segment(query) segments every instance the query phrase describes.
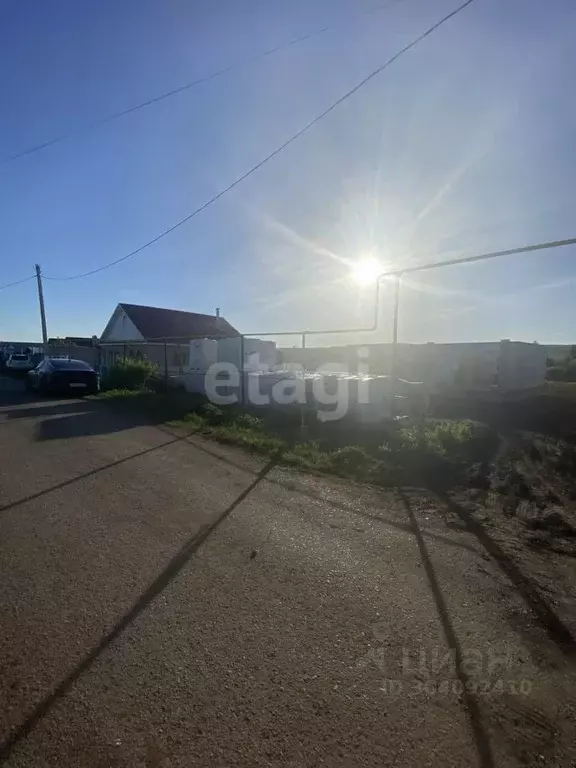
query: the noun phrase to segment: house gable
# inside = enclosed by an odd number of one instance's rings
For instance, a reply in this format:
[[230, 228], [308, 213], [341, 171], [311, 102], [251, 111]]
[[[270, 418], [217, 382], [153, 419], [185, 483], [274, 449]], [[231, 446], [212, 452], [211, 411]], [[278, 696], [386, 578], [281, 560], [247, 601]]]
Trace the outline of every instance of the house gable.
[[120, 303], [116, 308], [105, 329], [101, 337], [100, 342], [144, 341], [144, 337], [130, 318], [126, 313]]
[[187, 341], [194, 338], [218, 338], [239, 337], [239, 332], [222, 317], [169, 309], [120, 303], [116, 308], [102, 334], [100, 341], [104, 343], [155, 341]]

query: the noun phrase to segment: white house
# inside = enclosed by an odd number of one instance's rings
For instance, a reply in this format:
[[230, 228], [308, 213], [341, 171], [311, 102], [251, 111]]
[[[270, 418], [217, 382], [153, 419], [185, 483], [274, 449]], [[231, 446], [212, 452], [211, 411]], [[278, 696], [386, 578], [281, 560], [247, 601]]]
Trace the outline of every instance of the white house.
[[189, 361], [189, 344], [192, 339], [206, 338], [213, 339], [238, 338], [240, 334], [232, 325], [218, 314], [210, 315], [184, 311], [130, 304], [120, 302], [115, 309], [100, 338], [100, 345], [103, 351], [103, 364], [109, 365], [120, 356], [134, 356], [147, 358], [173, 373], [188, 367]]

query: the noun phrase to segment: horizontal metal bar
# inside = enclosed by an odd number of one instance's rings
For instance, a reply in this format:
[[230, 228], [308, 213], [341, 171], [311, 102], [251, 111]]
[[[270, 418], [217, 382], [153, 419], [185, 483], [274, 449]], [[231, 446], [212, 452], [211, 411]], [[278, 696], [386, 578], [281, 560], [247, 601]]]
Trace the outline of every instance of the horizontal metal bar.
[[378, 276], [378, 280], [385, 277], [400, 276], [409, 273], [444, 267], [476, 262], [506, 256], [549, 249], [571, 245], [576, 245], [576, 238], [547, 242], [524, 247], [492, 252], [450, 260], [435, 262], [383, 272]]
[[315, 330], [311, 331], [307, 330], [302, 330], [295, 332], [289, 332], [285, 331], [274, 333], [270, 332], [260, 333], [252, 333], [242, 334], [246, 336], [289, 336], [343, 334], [348, 333], [363, 333], [377, 331], [379, 313], [380, 291], [379, 284], [380, 276], [376, 277], [375, 293], [374, 316], [373, 325], [369, 327], [340, 329], [321, 330], [319, 331]]
[[[379, 294], [379, 282], [386, 277], [396, 277], [400, 278], [405, 274], [445, 267], [477, 262], [502, 257], [572, 245], [576, 245], [576, 238], [562, 240], [552, 241], [523, 247], [480, 254], [461, 258], [405, 267], [381, 273], [376, 279], [376, 298], [374, 323], [371, 327], [304, 331], [300, 330], [241, 334], [237, 336], [231, 336], [211, 334], [208, 338], [218, 339], [249, 337], [281, 336], [324, 335], [359, 333], [369, 333], [377, 330], [378, 324]], [[173, 343], [187, 344], [187, 341], [182, 341], [183, 337], [159, 337], [154, 339], [148, 339], [149, 342], [170, 342], [170, 338], [177, 340]], [[101, 346], [108, 344], [113, 345], [122, 345], [124, 341], [118, 342], [100, 342]], [[128, 344], [146, 343], [146, 341], [125, 341]], [[188, 337], [192, 340], [196, 338], [206, 338], [206, 335]]]
[[365, 328], [338, 329], [334, 329], [322, 331], [315, 330], [311, 331], [291, 331], [256, 333], [248, 333], [242, 335], [245, 337], [260, 336], [302, 336], [302, 334], [309, 335], [315, 335], [353, 333], [365, 332], [374, 330], [374, 328]]
[[[477, 255], [413, 266], [384, 272], [377, 276], [376, 281], [378, 286], [380, 280], [389, 277], [397, 277], [401, 278], [404, 274], [457, 265], [482, 261], [500, 257], [549, 249], [572, 245], [576, 245], [576, 238], [553, 241], [511, 249], [485, 253]], [[319, 331], [297, 331], [273, 333], [245, 334], [247, 336], [300, 336], [304, 333], [308, 335], [324, 335], [350, 333], [363, 333], [375, 331], [377, 327], [377, 313], [374, 326], [368, 328], [338, 329]], [[376, 314], [378, 309], [376, 306]]]

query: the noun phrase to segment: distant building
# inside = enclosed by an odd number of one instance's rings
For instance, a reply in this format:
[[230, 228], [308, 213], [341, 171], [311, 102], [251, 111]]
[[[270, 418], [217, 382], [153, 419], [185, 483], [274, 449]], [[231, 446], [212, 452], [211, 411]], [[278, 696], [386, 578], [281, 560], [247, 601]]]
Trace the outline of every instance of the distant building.
[[48, 339], [48, 344], [52, 346], [59, 346], [72, 345], [84, 347], [91, 347], [96, 345], [98, 341], [97, 337], [83, 337], [67, 336], [65, 337], [53, 337]]
[[9, 341], [0, 340], [0, 350], [6, 353], [13, 354], [23, 354], [29, 352], [35, 353], [42, 350], [42, 346], [41, 342]]
[[240, 333], [219, 315], [208, 315], [184, 311], [120, 303], [116, 308], [101, 336], [100, 343], [137, 342], [187, 342], [194, 338], [214, 338], [239, 337]]
[[160, 369], [175, 373], [179, 373], [190, 365], [190, 342], [195, 339], [218, 339], [237, 338], [241, 335], [232, 325], [218, 314], [210, 315], [184, 311], [121, 303], [116, 308], [106, 326], [99, 341], [104, 365], [111, 365], [119, 358], [127, 356], [145, 358], [158, 365]]

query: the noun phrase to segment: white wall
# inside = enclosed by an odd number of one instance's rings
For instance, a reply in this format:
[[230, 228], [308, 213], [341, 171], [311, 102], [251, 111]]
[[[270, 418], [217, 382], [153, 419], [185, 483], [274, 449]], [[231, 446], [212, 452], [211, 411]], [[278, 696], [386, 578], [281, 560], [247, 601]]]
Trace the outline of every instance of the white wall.
[[120, 309], [110, 328], [102, 340], [106, 342], [130, 341], [143, 340], [143, 337], [124, 311]]
[[[392, 410], [392, 381], [388, 376], [360, 377], [353, 374], [331, 375], [308, 375], [304, 377], [283, 370], [269, 373], [248, 372], [244, 374], [244, 403], [255, 407], [284, 408], [288, 406], [299, 408], [305, 404], [320, 413], [334, 412], [336, 407], [336, 396], [338, 401], [338, 413], [341, 417], [350, 416], [360, 423], [374, 424], [390, 418]], [[232, 396], [234, 402], [238, 402], [241, 395], [240, 379], [232, 383], [228, 380], [217, 379], [211, 374], [206, 375], [189, 371], [182, 378], [187, 391], [210, 395], [214, 392], [217, 396], [215, 403], [225, 405], [217, 398]], [[427, 410], [427, 395], [424, 385], [404, 382], [397, 382], [396, 413], [421, 417]], [[284, 400], [278, 400], [278, 394], [287, 396]], [[327, 394], [331, 399], [324, 398], [323, 393]]]
[[426, 370], [425, 383], [432, 389], [444, 386], [456, 386], [461, 389], [474, 390], [486, 389], [496, 385], [498, 376], [498, 365], [500, 354], [500, 342], [487, 343], [455, 344], [437, 344], [431, 343], [426, 345]]
[[535, 388], [544, 384], [546, 376], [546, 347], [541, 345], [504, 340], [501, 344], [501, 350], [499, 358], [499, 375], [498, 379], [499, 389], [503, 392], [520, 391]]
[[[399, 412], [426, 412], [428, 392], [445, 388], [477, 394], [490, 391], [505, 393], [536, 388], [544, 383], [546, 371], [546, 347], [540, 345], [506, 341], [461, 345], [428, 344], [426, 374], [424, 385], [399, 381], [395, 384], [395, 394], [401, 398]], [[374, 422], [386, 417], [390, 410], [391, 394], [389, 377], [369, 376], [365, 378], [367, 401], [359, 397], [358, 376], [348, 374], [342, 377], [347, 380], [346, 389], [350, 409], [360, 421]], [[285, 371], [256, 374], [257, 369], [248, 367], [251, 372], [245, 374], [245, 397], [249, 403], [251, 390], [270, 396], [274, 385], [282, 380], [299, 377]], [[218, 342], [217, 356], [219, 362], [230, 362], [239, 367], [240, 339], [226, 339]], [[205, 392], [206, 382], [198, 364], [186, 376], [186, 386], [190, 391]], [[309, 405], [319, 407], [311, 391], [312, 377], [305, 377], [306, 399]], [[246, 339], [246, 357], [253, 351], [262, 351], [262, 341]], [[328, 386], [335, 385], [340, 376], [324, 375], [323, 379]], [[205, 362], [214, 361], [214, 351], [212, 347], [205, 353]], [[239, 386], [230, 386], [224, 393], [239, 393]], [[275, 349], [267, 348], [267, 354], [275, 356]], [[272, 398], [270, 407], [278, 405]]]
[[264, 340], [253, 338], [245, 338], [244, 344], [245, 354], [245, 365], [250, 370], [270, 370], [277, 364], [277, 350], [275, 341]]
[[[253, 370], [270, 370], [276, 364], [277, 358], [276, 342], [252, 338], [244, 338], [244, 365], [246, 369]], [[218, 362], [224, 362], [233, 364], [240, 368], [241, 338], [226, 338], [218, 341]]]
[[210, 339], [195, 339], [190, 342], [189, 367], [188, 369], [190, 373], [206, 373], [210, 366], [218, 361], [218, 341]]
[[220, 362], [231, 363], [240, 369], [241, 365], [240, 356], [241, 342], [240, 338], [227, 338], [218, 340], [217, 357], [217, 361]]
[[537, 387], [544, 383], [546, 371], [546, 347], [536, 344], [505, 340], [501, 342], [445, 345], [432, 343], [427, 345], [425, 382], [432, 391], [452, 386], [461, 391], [478, 392], [497, 389], [502, 392], [520, 391]]

